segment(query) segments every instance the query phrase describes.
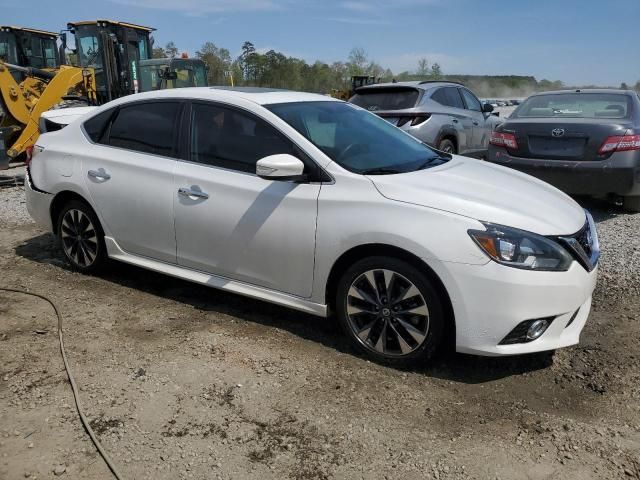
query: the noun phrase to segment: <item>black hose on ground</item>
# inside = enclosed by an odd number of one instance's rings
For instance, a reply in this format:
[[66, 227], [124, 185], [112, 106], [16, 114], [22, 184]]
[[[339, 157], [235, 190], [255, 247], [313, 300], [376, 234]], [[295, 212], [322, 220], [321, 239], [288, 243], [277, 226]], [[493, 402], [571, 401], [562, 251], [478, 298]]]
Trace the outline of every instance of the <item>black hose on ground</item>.
[[114, 476], [118, 480], [125, 480], [118, 472], [115, 466], [97, 438], [86, 417], [80, 404], [79, 393], [76, 383], [68, 363], [63, 341], [63, 318], [59, 310], [54, 302], [45, 296], [40, 294], [29, 292], [24, 290], [0, 287], [0, 291], [22, 294], [39, 298], [49, 303], [55, 312], [58, 322], [58, 333], [60, 350], [64, 365], [73, 394], [77, 411], [84, 427], [99, 453]]

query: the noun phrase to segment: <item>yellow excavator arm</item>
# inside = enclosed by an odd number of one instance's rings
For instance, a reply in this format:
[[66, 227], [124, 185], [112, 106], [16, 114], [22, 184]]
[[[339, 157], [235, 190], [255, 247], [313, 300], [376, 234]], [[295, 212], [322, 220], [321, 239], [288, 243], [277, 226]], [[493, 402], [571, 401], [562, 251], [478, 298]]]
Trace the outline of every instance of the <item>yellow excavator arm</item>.
[[[66, 96], [70, 96], [87, 98], [89, 103], [95, 102], [96, 94], [95, 73], [93, 69], [81, 68], [63, 65], [54, 70], [40, 70], [9, 65], [0, 61], [0, 92], [2, 103], [5, 109], [5, 116], [2, 120], [2, 127], [13, 127], [15, 131], [19, 131], [19, 137], [8, 146], [7, 155], [11, 158], [15, 158], [22, 153], [29, 147], [34, 145], [39, 135], [39, 120], [42, 113], [61, 103]], [[10, 68], [19, 69], [27, 74], [27, 78], [18, 85], [10, 72]]]

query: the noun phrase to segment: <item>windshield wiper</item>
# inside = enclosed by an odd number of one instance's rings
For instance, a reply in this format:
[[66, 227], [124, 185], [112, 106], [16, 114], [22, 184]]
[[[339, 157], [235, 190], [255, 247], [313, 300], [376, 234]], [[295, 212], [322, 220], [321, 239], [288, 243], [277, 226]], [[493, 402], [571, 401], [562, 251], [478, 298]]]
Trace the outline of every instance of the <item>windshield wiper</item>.
[[368, 175], [374, 175], [395, 174], [404, 173], [403, 171], [387, 167], [382, 167], [380, 168], [376, 168], [366, 169], [360, 172], [361, 174]]
[[421, 170], [425, 169], [433, 163], [437, 161], [445, 162], [450, 160], [450, 158], [448, 157], [441, 156], [438, 156], [431, 158], [426, 161], [417, 168], [416, 170]]

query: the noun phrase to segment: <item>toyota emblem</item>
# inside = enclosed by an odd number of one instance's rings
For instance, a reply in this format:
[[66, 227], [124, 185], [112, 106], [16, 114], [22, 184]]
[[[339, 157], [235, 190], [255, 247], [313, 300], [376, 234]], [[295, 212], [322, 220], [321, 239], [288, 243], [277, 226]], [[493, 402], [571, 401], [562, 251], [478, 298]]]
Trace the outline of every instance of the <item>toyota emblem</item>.
[[556, 128], [551, 131], [553, 137], [560, 137], [564, 136], [565, 132], [565, 130], [561, 128]]

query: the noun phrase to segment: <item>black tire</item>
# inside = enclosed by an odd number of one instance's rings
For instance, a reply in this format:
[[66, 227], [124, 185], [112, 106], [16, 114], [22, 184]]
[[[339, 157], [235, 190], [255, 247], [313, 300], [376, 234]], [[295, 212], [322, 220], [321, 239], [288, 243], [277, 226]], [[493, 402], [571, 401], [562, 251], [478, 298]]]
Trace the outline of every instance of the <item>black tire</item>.
[[[343, 275], [338, 283], [335, 302], [337, 318], [343, 330], [356, 347], [374, 359], [382, 362], [406, 365], [417, 365], [423, 363], [434, 355], [443, 342], [445, 327], [445, 318], [443, 305], [436, 290], [427, 276], [407, 262], [396, 258], [376, 256], [363, 259], [351, 266]], [[374, 283], [380, 283], [380, 274], [385, 288], [376, 288], [369, 279], [373, 278]], [[370, 293], [376, 294], [378, 303], [375, 308], [365, 298], [375, 301]], [[411, 288], [406, 286], [408, 281], [420, 294], [411, 294]], [[362, 311], [354, 313], [362, 306], [366, 308]], [[367, 285], [371, 285], [374, 290], [368, 291]], [[426, 316], [423, 308], [421, 302], [426, 306]], [[382, 332], [387, 332], [383, 339]], [[381, 289], [385, 294], [380, 295]]]
[[623, 198], [623, 208], [627, 211], [632, 213], [636, 213], [640, 212], [640, 196], [628, 196]]
[[456, 147], [454, 142], [451, 139], [447, 138], [443, 138], [438, 144], [438, 145], [437, 149], [446, 153], [455, 154], [457, 153]]
[[61, 210], [57, 220], [57, 236], [59, 245], [64, 255], [74, 270], [84, 273], [92, 274], [97, 272], [105, 265], [107, 258], [104, 240], [104, 233], [97, 217], [92, 208], [84, 202], [79, 200], [70, 200]]

